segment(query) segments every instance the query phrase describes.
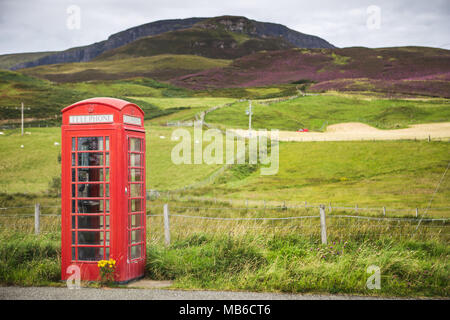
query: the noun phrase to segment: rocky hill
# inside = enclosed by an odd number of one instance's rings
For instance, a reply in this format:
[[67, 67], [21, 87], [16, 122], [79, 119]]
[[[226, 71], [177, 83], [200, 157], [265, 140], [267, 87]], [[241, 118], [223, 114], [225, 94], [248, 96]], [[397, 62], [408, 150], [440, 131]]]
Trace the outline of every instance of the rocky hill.
[[11, 68], [13, 70], [32, 67], [42, 65], [61, 63], [80, 62], [86, 62], [91, 60], [106, 51], [122, 46], [142, 37], [161, 34], [162, 33], [191, 27], [196, 23], [205, 19], [206, 18], [191, 18], [189, 19], [183, 19], [163, 20], [154, 22], [131, 28], [121, 32], [112, 35], [106, 40], [85, 46], [72, 48], [46, 56], [36, 60], [24, 63], [18, 64]]
[[237, 16], [223, 16], [200, 21], [196, 26], [207, 29], [215, 30], [222, 29], [231, 32], [245, 34], [254, 37], [260, 37], [264, 38], [269, 37], [280, 37], [289, 42], [296, 47], [301, 48], [335, 48], [332, 44], [316, 36], [309, 35], [296, 31], [290, 29], [283, 25], [274, 23], [260, 22]]
[[13, 70], [51, 64], [77, 62], [86, 62], [91, 60], [105, 52], [126, 45], [144, 37], [159, 35], [168, 32], [191, 28], [196, 24], [200, 28], [214, 30], [220, 28], [233, 32], [244, 34], [253, 37], [263, 38], [270, 37], [279, 37], [296, 47], [309, 48], [333, 48], [333, 46], [326, 41], [318, 37], [304, 34], [290, 29], [282, 25], [271, 23], [267, 23], [250, 20], [244, 17], [223, 16], [215, 18], [192, 18], [184, 19], [164, 20], [153, 22], [132, 28], [126, 30], [112, 35], [106, 40], [89, 45], [70, 49], [45, 56], [35, 60], [17, 64], [11, 68]]
[[221, 29], [202, 28], [195, 25], [194, 27], [187, 29], [163, 33], [157, 36], [145, 37], [115, 49], [107, 51], [94, 59], [96, 61], [108, 59], [122, 59], [130, 57], [142, 57], [159, 55], [164, 54], [179, 54], [196, 55], [216, 59], [234, 59], [261, 51], [271, 51], [289, 49], [295, 46], [281, 37], [264, 37], [250, 36], [246, 34], [241, 34]]
[[56, 52], [28, 52], [26, 53], [6, 54], [0, 55], [0, 69], [8, 69], [14, 67], [15, 65], [22, 64], [26, 62], [33, 61], [48, 55], [55, 53]]

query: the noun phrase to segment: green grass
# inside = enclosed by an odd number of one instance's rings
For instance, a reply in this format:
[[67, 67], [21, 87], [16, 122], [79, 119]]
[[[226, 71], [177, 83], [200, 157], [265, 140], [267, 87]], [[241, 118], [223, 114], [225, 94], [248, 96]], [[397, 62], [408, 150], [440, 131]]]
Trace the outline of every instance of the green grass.
[[16, 232], [10, 232], [2, 230], [0, 233], [0, 284], [5, 285], [39, 286], [46, 285], [58, 285], [58, 281], [61, 279], [60, 272], [60, 239], [59, 234], [53, 233], [37, 236], [32, 234]]
[[[255, 100], [253, 104], [252, 128], [257, 129], [269, 129], [290, 130], [294, 131], [304, 127], [314, 130], [326, 128], [325, 124], [333, 124], [345, 122], [362, 122], [381, 129], [404, 128], [411, 124], [450, 121], [450, 105], [447, 99], [432, 99], [428, 101], [414, 100], [391, 100], [374, 97], [368, 97], [344, 95], [322, 95], [301, 97], [293, 100], [267, 105], [258, 104]], [[229, 107], [220, 109], [208, 114], [206, 118], [206, 122], [218, 124], [223, 127], [232, 128], [248, 128], [248, 117], [245, 112], [248, 107], [248, 102], [239, 102]]]
[[[384, 229], [370, 223], [350, 221], [333, 225], [335, 220], [327, 216], [329, 245], [320, 244], [318, 220], [290, 221], [245, 222], [185, 219], [173, 216], [171, 220], [172, 244], [165, 248], [161, 217], [151, 217], [148, 222], [146, 279], [174, 279], [174, 288], [301, 293], [328, 293], [416, 297], [420, 296], [449, 297], [449, 250], [445, 229], [427, 228], [434, 233], [410, 237], [411, 229], [399, 229], [397, 224]], [[280, 143], [280, 170], [278, 176], [259, 176], [259, 166], [232, 166], [215, 184], [185, 192], [186, 196], [195, 195], [230, 198], [307, 200], [311, 202], [341, 202], [372, 206], [405, 207], [426, 206], [448, 162], [449, 144], [440, 142], [382, 141], [376, 142], [336, 142]], [[42, 218], [43, 235], [32, 235], [32, 220], [0, 217], [0, 285], [60, 285], [60, 245], [59, 220], [54, 217]], [[27, 205], [44, 201], [56, 201], [38, 194], [48, 188], [48, 180], [58, 168], [57, 158], [58, 148], [51, 152], [55, 138], [59, 136], [59, 129], [55, 128], [31, 129], [32, 134], [22, 137], [15, 131], [1, 137], [0, 153], [8, 156], [0, 158], [1, 174], [0, 181], [4, 181], [7, 193], [0, 194], [0, 206]], [[203, 179], [220, 166], [196, 165], [173, 165], [169, 154], [176, 143], [169, 140], [173, 129], [147, 125], [147, 188], [172, 189]], [[178, 214], [239, 217], [271, 216], [286, 217], [312, 213], [288, 210], [255, 211], [251, 210], [198, 210], [177, 208], [184, 206], [207, 206], [196, 202], [183, 203], [171, 201], [171, 214]], [[366, 288], [367, 269], [371, 264], [381, 268], [381, 290], [372, 291]], [[25, 146], [33, 142], [37, 165], [29, 165], [12, 146], [24, 141]], [[448, 206], [450, 186], [447, 178], [434, 198], [433, 206]], [[160, 214], [161, 201], [149, 201], [148, 208], [152, 214]], [[37, 194], [23, 194], [27, 187]], [[48, 157], [47, 161], [38, 161], [43, 157]], [[51, 172], [47, 176], [40, 172]]]
[[181, 75], [212, 68], [227, 66], [231, 61], [220, 59], [213, 59], [192, 55], [180, 55], [163, 54], [157, 56], [145, 57], [115, 57], [115, 59], [86, 62], [59, 64], [45, 65], [20, 70], [25, 74], [29, 75], [61, 82], [69, 82], [89, 80], [120, 79], [147, 75], [152, 73], [157, 74], [161, 73], [160, 77], [165, 78], [164, 73], [172, 75], [177, 72]]
[[169, 121], [183, 121], [194, 120], [196, 115], [213, 107], [234, 102], [236, 99], [231, 98], [213, 97], [192, 97], [178, 98], [156, 97], [129, 97], [137, 101], [138, 106], [141, 101], [152, 105], [162, 110], [174, 110], [178, 111], [165, 116], [155, 117], [151, 122], [157, 124], [164, 125]]
[[[60, 128], [54, 127], [52, 128], [26, 128], [25, 132], [30, 132], [30, 135], [26, 134], [22, 137], [19, 130], [6, 130], [4, 135], [0, 136], [0, 177], [0, 192], [12, 194], [13, 193], [34, 193], [47, 192], [49, 184], [52, 178], [60, 176], [60, 165], [58, 162], [58, 156], [61, 150], [60, 145], [55, 146], [54, 142], [61, 143]], [[25, 148], [20, 148], [22, 144]]]
[[342, 56], [338, 55], [333, 52], [332, 51], [331, 55], [333, 59], [333, 63], [336, 65], [347, 65], [349, 63], [350, 57]]
[[147, 78], [135, 78], [137, 79], [124, 80], [102, 81], [94, 81], [84, 82], [68, 83], [61, 85], [61, 87], [86, 93], [92, 96], [119, 96], [154, 97], [163, 97], [172, 95], [176, 95], [176, 90], [179, 96], [188, 95], [189, 93], [185, 90], [168, 85], [162, 84]]
[[[280, 161], [278, 174], [271, 176], [261, 176], [259, 166], [236, 165], [227, 170], [212, 184], [190, 191], [194, 195], [208, 196], [221, 198], [273, 200], [306, 201], [313, 203], [357, 204], [361, 206], [412, 208], [425, 208], [449, 161], [450, 145], [445, 142], [405, 141], [386, 141], [366, 142], [280, 142]], [[46, 193], [53, 178], [60, 176], [60, 165], [57, 161], [61, 146], [55, 146], [53, 142], [60, 142], [60, 128], [26, 128], [32, 134], [21, 136], [19, 130], [6, 130], [4, 135], [0, 136], [0, 192], [11, 194], [21, 193], [36, 194]], [[221, 165], [175, 165], [171, 159], [171, 151], [178, 141], [171, 141], [172, 132], [177, 128], [156, 126], [147, 124], [147, 189], [170, 190], [178, 189], [204, 180], [221, 167]], [[450, 194], [450, 183], [445, 179], [433, 201], [433, 207], [447, 207]], [[203, 142], [203, 149], [210, 144]], [[193, 138], [192, 127], [188, 129]]]
[[[223, 233], [214, 235], [208, 232], [201, 232], [177, 239], [167, 248], [161, 243], [149, 242], [147, 248], [146, 278], [160, 280], [174, 279], [174, 288], [300, 293], [318, 293], [424, 297], [449, 297], [449, 272], [448, 257], [450, 253], [448, 245], [431, 240], [394, 240], [390, 238], [383, 238], [375, 240], [338, 240], [324, 246], [317, 240], [305, 237], [300, 234], [263, 234], [254, 232], [239, 236]], [[0, 284], [25, 286], [52, 285], [60, 286], [60, 233], [48, 233], [38, 236], [19, 232], [1, 231], [0, 236]], [[369, 276], [366, 269], [372, 265], [379, 266], [381, 274], [381, 290], [367, 290], [366, 283]]]
[[[166, 127], [146, 126], [147, 134], [147, 175], [146, 179], [147, 183], [147, 189], [168, 190], [172, 190], [203, 181], [205, 179], [221, 167], [221, 165], [193, 164], [181, 164], [177, 165], [172, 162], [171, 157], [172, 148], [181, 141], [171, 141], [172, 132], [177, 128]], [[190, 133], [193, 140], [193, 128], [186, 128]], [[193, 157], [193, 148], [191, 154]], [[204, 142], [203, 148], [206, 146]]]
[[2, 93], [0, 97], [0, 119], [20, 119], [20, 103], [24, 101], [25, 109], [25, 118], [44, 118], [53, 117], [54, 119], [55, 114], [59, 114], [62, 107], [82, 99], [87, 98], [87, 94], [82, 94], [76, 91], [68, 90], [54, 85], [50, 82], [21, 74], [22, 73], [0, 70], [0, 92]]
[[[279, 170], [276, 175], [260, 176], [260, 170], [253, 170], [242, 176], [232, 168], [228, 171], [212, 185], [193, 191], [198, 195], [224, 198], [270, 200], [287, 200], [292, 202], [329, 203], [353, 206], [357, 204], [362, 207], [415, 208], [426, 208], [439, 181], [449, 162], [450, 146], [448, 142], [390, 141], [381, 141], [377, 142], [281, 142], [279, 152]], [[432, 207], [447, 207], [450, 196], [450, 179], [447, 175], [433, 201]]]
[[[411, 237], [402, 235], [398, 226], [391, 226], [381, 235], [381, 229], [368, 223], [334, 225], [329, 213], [327, 221], [329, 228], [329, 246], [321, 245], [317, 224], [290, 224], [268, 221], [257, 223], [201, 221], [171, 216], [172, 244], [165, 248], [161, 216], [149, 218], [146, 277], [153, 279], [174, 279], [176, 288], [311, 293], [341, 293], [370, 295], [431, 296], [449, 297], [449, 248], [446, 227], [425, 229], [436, 233]], [[375, 142], [280, 142], [280, 165], [278, 175], [260, 176], [261, 165], [233, 165], [211, 183], [181, 192], [187, 198], [195, 196], [224, 199], [239, 199], [318, 203], [350, 206], [400, 208], [425, 208], [433, 198], [432, 207], [447, 207], [450, 196], [450, 181], [448, 176], [443, 180], [437, 193], [433, 194], [449, 161], [450, 145], [445, 142], [401, 141], [379, 141]], [[178, 142], [170, 139], [175, 128], [158, 126], [168, 121], [191, 120], [198, 112], [243, 98], [265, 99], [296, 94], [296, 85], [207, 90], [194, 92], [147, 78], [93, 81], [58, 84], [14, 72], [0, 71], [0, 119], [18, 119], [20, 102], [25, 101], [26, 117], [51, 118], [67, 105], [89, 97], [104, 96], [124, 98], [141, 106], [146, 113], [147, 147], [147, 189], [175, 190], [204, 181], [223, 165], [174, 165], [171, 159], [171, 151]], [[253, 100], [253, 128], [295, 130], [302, 127], [318, 130], [326, 124], [359, 121], [382, 129], [402, 128], [415, 123], [448, 121], [450, 114], [448, 100], [439, 99], [419, 100], [389, 100], [373, 95], [330, 94], [304, 97], [266, 106]], [[0, 207], [27, 206], [6, 212], [20, 214], [33, 213], [33, 203], [42, 203], [44, 213], [59, 213], [59, 208], [44, 208], [49, 205], [57, 206], [60, 201], [51, 185], [54, 178], [60, 176], [59, 152], [60, 128], [25, 128], [28, 133], [22, 137], [18, 130], [2, 130], [5, 134], [0, 136]], [[57, 217], [42, 217], [42, 235], [32, 235], [33, 228], [32, 219], [0, 217], [0, 285], [60, 285], [60, 222]], [[35, 68], [41, 77], [45, 74], [70, 77], [88, 72], [122, 77], [123, 73], [147, 70], [158, 72], [157, 68], [206, 68], [230, 62], [189, 56], [159, 56]], [[274, 215], [286, 217], [305, 213], [289, 210], [217, 210], [181, 209], [176, 206], [206, 206], [193, 200], [184, 203], [171, 200], [171, 213], [215, 216], [248, 217]], [[205, 120], [227, 128], [248, 128], [248, 117], [244, 114], [249, 102], [237, 102], [209, 114]], [[381, 291], [369, 291], [365, 286], [368, 275], [366, 271], [369, 265], [379, 265], [382, 276]], [[163, 200], [149, 201], [148, 212], [159, 214]], [[333, 55], [334, 65], [344, 65], [350, 62], [344, 57]], [[430, 216], [448, 216], [448, 210], [429, 212]], [[245, 42], [246, 38], [234, 36], [236, 41]], [[98, 70], [88, 70], [95, 65]]]
[[147, 102], [156, 106], [161, 109], [176, 108], [180, 107], [197, 108], [203, 111], [207, 109], [212, 107], [229, 103], [233, 102], [237, 99], [230, 98], [212, 97], [197, 97], [175, 98], [153, 97], [129, 97], [138, 100]]
[[[376, 241], [341, 241], [328, 246], [309, 241], [300, 235], [275, 236], [251, 235], [242, 237], [212, 236], [205, 233], [177, 241], [168, 248], [155, 245], [148, 247], [147, 277], [154, 279], [175, 279], [175, 288], [192, 289], [202, 289], [302, 293], [328, 293], [397, 296], [449, 296], [448, 246], [437, 242], [404, 241], [396, 242], [389, 239], [383, 239]], [[381, 290], [370, 290], [365, 286], [369, 275], [366, 271], [371, 264], [381, 268]]]
[[[215, 97], [227, 97], [239, 99], [266, 99], [282, 97], [293, 96], [298, 94], [297, 85], [293, 84], [283, 84], [279, 85], [260, 87], [245, 87], [233, 88], [220, 88], [216, 89], [200, 90], [194, 92], [195, 96], [202, 97], [214, 96]], [[300, 81], [300, 84], [310, 83], [309, 79], [304, 81]]]
[[[134, 96], [175, 97], [185, 97], [190, 95], [190, 91], [166, 84], [147, 78], [137, 78], [126, 80], [81, 82], [73, 84], [56, 84], [49, 81], [36, 78], [16, 72], [6, 71], [0, 71], [0, 89], [2, 93], [0, 97], [0, 120], [7, 120], [14, 123], [20, 122], [20, 103], [24, 102], [25, 110], [24, 117], [35, 123], [55, 125], [60, 124], [61, 109], [80, 100], [101, 96], [106, 96], [125, 99], [124, 95]], [[146, 120], [180, 111], [176, 108], [167, 108], [161, 109], [142, 100], [137, 102], [146, 114]], [[136, 102], [130, 98], [129, 102]]]
[[[60, 176], [60, 166], [58, 162], [61, 146], [55, 146], [54, 142], [61, 143], [60, 128], [25, 128], [30, 134], [20, 135], [20, 130], [6, 130], [4, 135], [0, 136], [0, 177], [0, 193], [14, 194], [18, 193], [39, 194], [48, 192], [52, 178]], [[175, 189], [203, 180], [222, 166], [218, 165], [175, 165], [171, 160], [171, 151], [178, 141], [171, 141], [171, 136], [174, 128], [146, 125], [147, 135], [147, 188], [160, 190]], [[194, 129], [189, 128], [192, 138]]]

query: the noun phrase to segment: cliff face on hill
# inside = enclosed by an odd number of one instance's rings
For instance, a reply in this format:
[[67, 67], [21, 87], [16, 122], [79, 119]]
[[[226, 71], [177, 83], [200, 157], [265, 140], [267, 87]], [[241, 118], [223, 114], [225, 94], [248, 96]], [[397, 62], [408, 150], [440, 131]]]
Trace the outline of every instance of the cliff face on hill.
[[205, 57], [215, 59], [235, 59], [250, 54], [261, 51], [272, 51], [289, 49], [295, 46], [281, 37], [261, 37], [245, 35], [239, 35], [238, 33], [229, 31], [223, 28], [217, 29], [206, 28], [196, 25], [188, 29], [173, 31], [150, 37], [144, 37], [118, 48], [106, 51], [93, 60], [96, 61], [153, 56], [166, 54], [183, 55], [192, 55]]
[[318, 37], [301, 33], [290, 29], [285, 26], [279, 24], [259, 22], [242, 17], [226, 16], [213, 18], [194, 18], [157, 21], [132, 28], [126, 30], [112, 35], [106, 40], [85, 46], [73, 48], [63, 51], [48, 55], [39, 59], [15, 65], [12, 70], [50, 64], [77, 62], [85, 62], [90, 61], [101, 54], [108, 51], [122, 46], [128, 44], [144, 37], [159, 35], [168, 32], [191, 28], [194, 26], [207, 29], [215, 29], [220, 28], [230, 32], [241, 33], [253, 37], [265, 38], [268, 37], [279, 37], [296, 47], [307, 48], [335, 48], [326, 41]]
[[251, 36], [264, 38], [269, 37], [280, 37], [294, 45], [295, 47], [302, 48], [335, 48], [334, 46], [318, 36], [309, 35], [290, 29], [284, 25], [257, 21], [248, 19], [244, 17], [228, 16], [222, 16], [201, 21], [195, 25], [198, 26], [209, 29], [213, 29], [222, 28], [228, 31], [238, 33], [246, 34]]
[[134, 41], [140, 38], [147, 36], [157, 35], [165, 32], [188, 28], [193, 26], [197, 22], [204, 20], [204, 18], [192, 18], [188, 19], [181, 19], [157, 21], [132, 28], [126, 30], [112, 35], [106, 40], [85, 46], [73, 48], [50, 55], [44, 57], [30, 62], [19, 64], [10, 69], [14, 70], [42, 65], [61, 63], [80, 62], [86, 62], [91, 60], [106, 51], [116, 48]]

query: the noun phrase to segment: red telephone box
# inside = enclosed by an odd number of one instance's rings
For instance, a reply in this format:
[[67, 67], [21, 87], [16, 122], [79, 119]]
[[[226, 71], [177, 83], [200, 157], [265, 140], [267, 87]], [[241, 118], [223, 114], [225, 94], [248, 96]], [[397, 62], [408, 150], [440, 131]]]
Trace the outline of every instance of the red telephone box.
[[62, 195], [61, 199], [62, 231], [62, 279], [66, 280], [70, 276], [66, 269], [73, 264], [80, 267], [81, 280], [96, 281], [100, 279], [97, 261], [112, 259], [116, 260], [116, 282], [126, 282], [143, 276], [146, 256], [146, 240], [145, 165], [145, 144], [144, 113], [138, 106], [123, 100], [110, 98], [94, 98], [81, 101], [62, 109], [62, 176], [61, 181]]

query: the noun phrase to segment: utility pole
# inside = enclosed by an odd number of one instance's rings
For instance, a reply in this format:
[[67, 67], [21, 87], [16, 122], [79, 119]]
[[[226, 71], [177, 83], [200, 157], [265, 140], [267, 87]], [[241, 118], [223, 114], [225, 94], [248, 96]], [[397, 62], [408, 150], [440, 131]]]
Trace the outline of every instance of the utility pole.
[[250, 139], [252, 135], [251, 130], [251, 126], [252, 110], [252, 103], [250, 99], [249, 104], [249, 112], [248, 110], [249, 118], [249, 137]]
[[22, 137], [24, 133], [23, 125], [24, 127], [24, 105], [22, 101], [21, 106], [21, 133]]

